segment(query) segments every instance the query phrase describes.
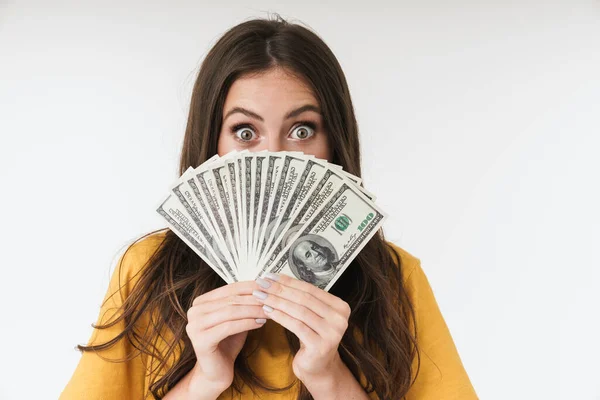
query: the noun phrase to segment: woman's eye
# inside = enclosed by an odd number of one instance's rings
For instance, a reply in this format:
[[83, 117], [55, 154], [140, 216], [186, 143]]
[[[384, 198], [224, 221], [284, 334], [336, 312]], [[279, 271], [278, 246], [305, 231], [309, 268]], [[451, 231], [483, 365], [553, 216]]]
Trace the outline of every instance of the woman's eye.
[[312, 124], [304, 123], [300, 125], [299, 125], [292, 131], [291, 135], [293, 139], [298, 139], [300, 140], [307, 139], [313, 135], [314, 135], [315, 128]]
[[237, 139], [241, 141], [251, 141], [256, 135], [254, 131], [253, 130], [246, 126], [237, 126], [233, 128], [233, 132]]

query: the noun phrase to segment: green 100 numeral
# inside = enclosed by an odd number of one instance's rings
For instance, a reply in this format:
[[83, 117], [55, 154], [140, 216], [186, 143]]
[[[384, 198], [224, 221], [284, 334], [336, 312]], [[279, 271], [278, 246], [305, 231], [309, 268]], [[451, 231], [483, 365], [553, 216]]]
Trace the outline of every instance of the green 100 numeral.
[[367, 226], [369, 221], [374, 217], [374, 215], [373, 213], [369, 213], [365, 219], [363, 221], [358, 227], [358, 230], [361, 231]]

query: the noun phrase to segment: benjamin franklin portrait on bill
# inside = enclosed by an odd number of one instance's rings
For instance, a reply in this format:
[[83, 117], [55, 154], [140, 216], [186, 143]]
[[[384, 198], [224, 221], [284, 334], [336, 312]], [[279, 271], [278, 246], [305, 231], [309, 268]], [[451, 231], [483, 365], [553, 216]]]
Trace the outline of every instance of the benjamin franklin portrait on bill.
[[293, 274], [298, 278], [323, 288], [331, 281], [338, 271], [339, 259], [336, 251], [333, 245], [326, 239], [320, 236], [311, 234], [297, 238], [290, 247], [288, 259], [288, 263]]

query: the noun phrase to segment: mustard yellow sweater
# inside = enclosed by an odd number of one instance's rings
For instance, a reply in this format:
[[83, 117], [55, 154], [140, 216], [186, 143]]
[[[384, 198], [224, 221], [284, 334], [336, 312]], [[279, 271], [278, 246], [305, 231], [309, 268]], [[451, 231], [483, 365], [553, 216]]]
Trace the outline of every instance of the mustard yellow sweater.
[[[393, 245], [401, 257], [404, 284], [415, 310], [421, 356], [420, 370], [415, 383], [410, 390], [406, 400], [439, 400], [452, 399], [469, 400], [478, 398], [462, 363], [450, 333], [441, 313], [427, 278], [420, 265], [420, 260], [401, 248]], [[74, 372], [58, 400], [75, 399], [100, 400], [143, 399], [155, 399], [149, 392], [149, 378], [146, 372], [154, 363], [145, 356], [140, 355], [129, 361], [121, 363], [110, 362], [104, 359], [122, 359], [135, 350], [127, 340], [121, 340], [112, 348], [98, 353], [84, 352]], [[249, 362], [254, 372], [266, 382], [276, 387], [283, 387], [294, 381], [291, 364], [292, 360], [283, 328], [269, 319], [257, 333], [262, 335], [259, 349], [250, 355]], [[164, 231], [148, 237], [134, 244], [122, 260], [122, 268], [115, 267], [96, 325], [113, 319], [115, 312], [139, 278], [138, 273], [164, 237]], [[122, 321], [109, 329], [94, 330], [87, 344], [100, 344], [116, 336], [125, 327]], [[298, 385], [294, 385], [288, 392], [276, 394], [257, 391], [261, 399], [296, 399]], [[243, 393], [232, 398], [231, 391], [223, 393], [218, 399], [255, 399], [250, 387], [245, 387]], [[117, 292], [121, 286], [121, 297]], [[377, 398], [373, 393], [372, 398]]]

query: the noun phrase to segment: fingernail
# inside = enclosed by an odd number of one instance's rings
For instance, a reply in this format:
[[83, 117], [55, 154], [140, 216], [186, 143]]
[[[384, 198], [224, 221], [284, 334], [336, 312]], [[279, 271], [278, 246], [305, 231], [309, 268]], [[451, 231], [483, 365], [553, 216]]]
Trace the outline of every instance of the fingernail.
[[279, 276], [278, 275], [273, 273], [268, 272], [264, 274], [264, 277], [273, 281], [277, 281], [279, 280]]
[[257, 298], [262, 299], [264, 299], [263, 300], [267, 298], [267, 294], [263, 292], [256, 290], [254, 290], [252, 294]]
[[263, 307], [262, 307], [265, 312], [269, 313], [273, 311], [273, 308], [267, 305], [263, 305]]
[[259, 319], [255, 319], [256, 323], [261, 324], [262, 324], [266, 323], [266, 319], [260, 318]]
[[268, 289], [271, 285], [271, 283], [259, 277], [256, 280], [257, 284], [263, 288]]

